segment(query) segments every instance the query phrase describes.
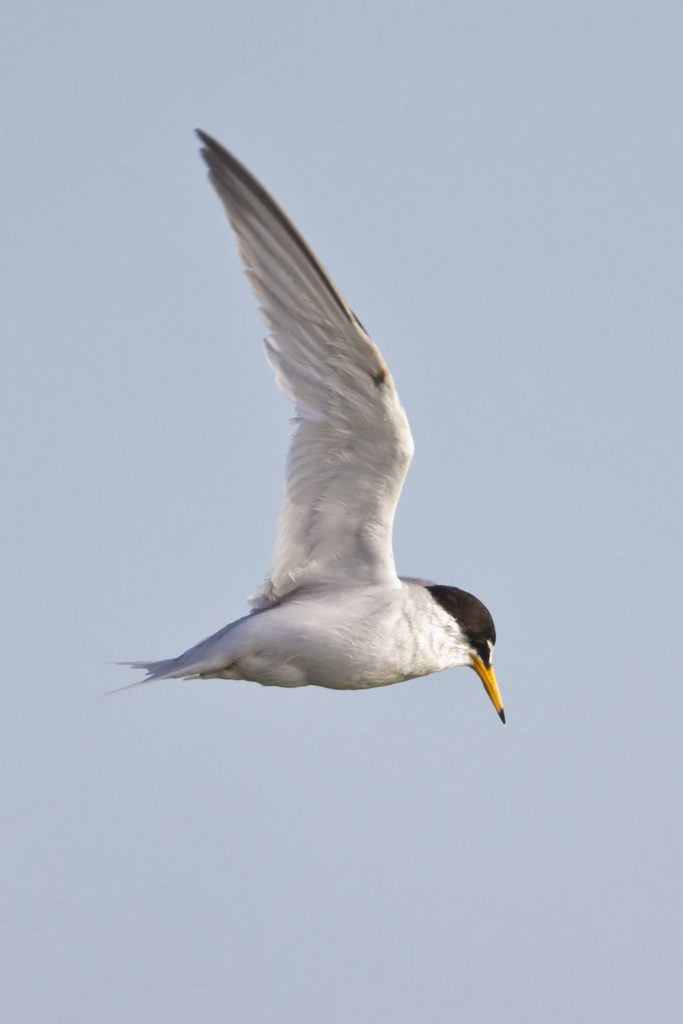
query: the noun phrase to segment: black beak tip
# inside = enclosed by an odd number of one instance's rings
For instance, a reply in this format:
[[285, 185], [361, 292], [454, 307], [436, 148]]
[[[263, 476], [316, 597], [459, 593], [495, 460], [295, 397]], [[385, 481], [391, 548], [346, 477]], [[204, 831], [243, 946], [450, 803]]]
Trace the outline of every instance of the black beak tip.
[[504, 709], [501, 708], [501, 709], [498, 713], [501, 720], [503, 724], [506, 724], [506, 718]]

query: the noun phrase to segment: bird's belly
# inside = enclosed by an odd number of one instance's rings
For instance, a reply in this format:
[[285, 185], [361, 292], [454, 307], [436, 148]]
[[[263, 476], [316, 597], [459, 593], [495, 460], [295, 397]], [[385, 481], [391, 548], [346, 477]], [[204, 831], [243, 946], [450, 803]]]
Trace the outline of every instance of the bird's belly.
[[384, 658], [374, 649], [365, 650], [357, 642], [351, 650], [348, 645], [339, 644], [336, 634], [309, 636], [303, 644], [299, 638], [291, 645], [281, 642], [240, 659], [234, 667], [242, 678], [259, 682], [265, 685], [292, 687], [314, 685], [336, 689], [357, 689], [386, 685], [400, 681], [407, 677], [390, 657]]
[[441, 670], [452, 663], [451, 651], [442, 651], [430, 641], [429, 632], [401, 613], [401, 608], [385, 609], [370, 615], [343, 615], [337, 606], [329, 616], [319, 605], [314, 614], [306, 617], [297, 609], [288, 610], [285, 605], [280, 616], [268, 611], [256, 619], [254, 640], [231, 667], [231, 675], [269, 685], [288, 687], [314, 685], [336, 689], [361, 689], [384, 686]]
[[313, 685], [339, 690], [372, 688], [399, 682], [411, 677], [413, 672], [405, 673], [402, 668], [390, 660], [383, 662], [377, 659], [363, 663], [344, 657], [344, 652], [336, 651], [331, 645], [324, 654], [306, 653], [287, 654], [282, 651], [265, 652], [243, 659], [235, 666], [241, 678], [258, 682], [264, 685], [291, 687]]

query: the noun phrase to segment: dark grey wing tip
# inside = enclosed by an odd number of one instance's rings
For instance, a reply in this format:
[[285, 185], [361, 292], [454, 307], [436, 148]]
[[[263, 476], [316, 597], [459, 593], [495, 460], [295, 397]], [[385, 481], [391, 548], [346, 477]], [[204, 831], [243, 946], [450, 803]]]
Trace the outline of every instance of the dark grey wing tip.
[[233, 203], [240, 202], [240, 197], [236, 195], [236, 188], [246, 190], [253, 209], [258, 210], [259, 204], [279, 225], [311, 267], [345, 318], [367, 335], [359, 320], [351, 311], [319, 261], [295, 226], [274, 198], [244, 164], [212, 137], [200, 129], [196, 129], [196, 134], [202, 144], [200, 152], [209, 169], [209, 178], [224, 203], [229, 200]]
[[218, 145], [215, 140], [201, 129], [195, 129], [195, 133], [197, 137], [202, 144], [201, 153], [206, 160], [208, 158], [212, 149]]
[[210, 170], [215, 170], [219, 164], [227, 165], [232, 171], [241, 172], [242, 176], [248, 180], [253, 180], [253, 176], [247, 170], [238, 160], [215, 139], [207, 133], [200, 129], [196, 129], [195, 133], [202, 144], [200, 152]]

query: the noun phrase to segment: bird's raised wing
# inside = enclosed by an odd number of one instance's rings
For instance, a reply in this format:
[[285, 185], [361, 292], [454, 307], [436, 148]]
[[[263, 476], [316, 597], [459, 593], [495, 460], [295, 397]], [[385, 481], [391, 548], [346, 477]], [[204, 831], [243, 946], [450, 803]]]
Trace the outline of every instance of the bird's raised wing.
[[392, 546], [392, 527], [397, 502], [413, 451], [412, 436], [392, 379], [380, 353], [291, 222], [250, 172], [212, 138], [198, 131], [210, 177], [236, 233], [245, 268], [271, 332], [265, 344], [280, 387], [296, 404], [296, 419], [287, 464], [285, 491], [280, 513], [271, 574], [252, 602], [256, 607], [265, 607], [297, 589], [319, 584], [370, 583], [396, 578]]

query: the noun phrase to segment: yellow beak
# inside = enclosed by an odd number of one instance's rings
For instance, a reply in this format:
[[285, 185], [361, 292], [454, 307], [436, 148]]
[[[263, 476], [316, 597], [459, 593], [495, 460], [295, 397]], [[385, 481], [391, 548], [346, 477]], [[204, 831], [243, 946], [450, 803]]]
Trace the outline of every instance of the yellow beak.
[[502, 722], [506, 721], [502, 697], [495, 676], [493, 668], [485, 665], [481, 658], [475, 655], [472, 658], [472, 666], [480, 678], [488, 695], [496, 710]]

